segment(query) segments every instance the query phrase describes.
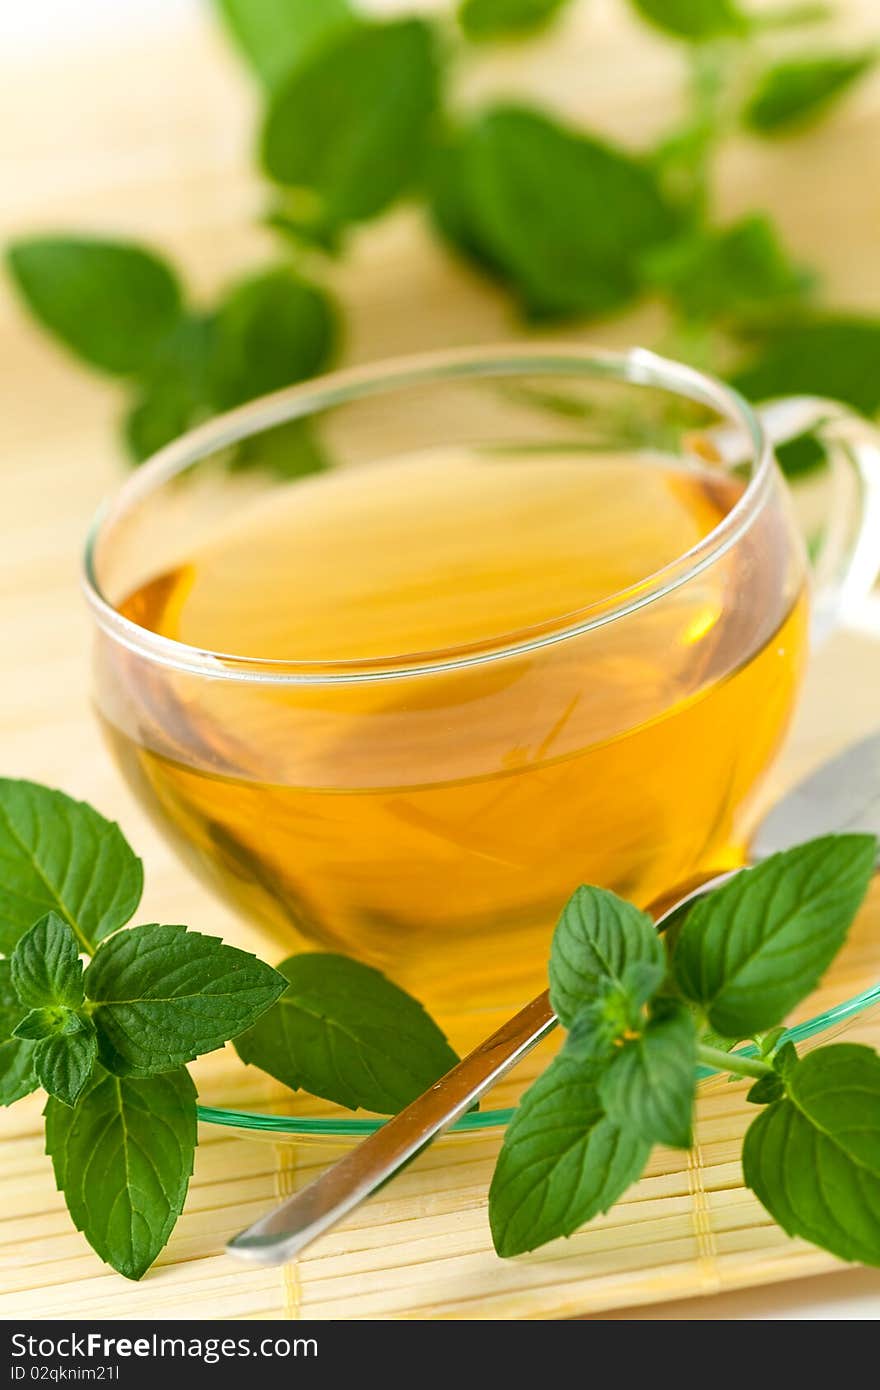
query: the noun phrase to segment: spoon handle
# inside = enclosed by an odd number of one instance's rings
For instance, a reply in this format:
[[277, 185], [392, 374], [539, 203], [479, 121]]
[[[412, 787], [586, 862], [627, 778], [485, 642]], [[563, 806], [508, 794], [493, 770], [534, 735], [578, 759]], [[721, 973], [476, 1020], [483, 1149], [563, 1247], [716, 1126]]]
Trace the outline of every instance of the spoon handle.
[[534, 999], [425, 1092], [307, 1186], [228, 1242], [228, 1251], [255, 1264], [272, 1265], [287, 1261], [371, 1194], [454, 1121], [464, 1114], [503, 1076], [557, 1025], [547, 990]]
[[[313, 1181], [234, 1238], [226, 1246], [230, 1253], [257, 1265], [276, 1265], [291, 1259], [320, 1234], [328, 1230], [404, 1166], [416, 1154], [465, 1113], [552, 1030], [558, 1021], [550, 1003], [549, 992], [544, 991], [477, 1047], [430, 1088]], [[684, 904], [724, 882], [732, 873], [725, 873], [666, 897], [651, 910], [659, 930]]]

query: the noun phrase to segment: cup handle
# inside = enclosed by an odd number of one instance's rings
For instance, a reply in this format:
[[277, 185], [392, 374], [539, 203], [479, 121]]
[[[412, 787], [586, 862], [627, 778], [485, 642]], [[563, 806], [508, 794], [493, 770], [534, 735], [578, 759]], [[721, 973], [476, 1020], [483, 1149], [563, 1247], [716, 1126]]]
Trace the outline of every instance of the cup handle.
[[[880, 428], [834, 400], [809, 395], [768, 400], [755, 409], [773, 447], [787, 443], [807, 433], [815, 434], [825, 448], [831, 468], [830, 498], [818, 548], [812, 562], [814, 577], [812, 637], [818, 643], [840, 625], [880, 633], [880, 596], [872, 593], [880, 574]], [[712, 440], [727, 463], [741, 462], [742, 444], [735, 445], [729, 428], [710, 431]]]

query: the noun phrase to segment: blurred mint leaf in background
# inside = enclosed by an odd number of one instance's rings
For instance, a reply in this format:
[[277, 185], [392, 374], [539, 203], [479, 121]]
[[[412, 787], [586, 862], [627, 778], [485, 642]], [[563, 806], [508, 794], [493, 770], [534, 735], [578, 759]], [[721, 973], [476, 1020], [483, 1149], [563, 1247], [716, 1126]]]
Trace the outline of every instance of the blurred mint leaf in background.
[[184, 1205], [196, 1147], [196, 1090], [185, 1068], [150, 1078], [115, 1077], [98, 1069], [74, 1109], [50, 1098], [45, 1108], [46, 1150], [52, 1160], [57, 1187], [64, 1195], [71, 1217], [97, 1254], [129, 1279], [140, 1279], [165, 1245]]
[[861, 54], [813, 57], [784, 62], [770, 68], [760, 78], [742, 113], [745, 123], [751, 130], [764, 135], [782, 134], [806, 124], [822, 115], [827, 107], [875, 65], [880, 55], [876, 49]]
[[485, 113], [464, 133], [459, 171], [461, 182], [451, 216], [448, 188], [445, 201], [445, 227], [455, 226], [458, 247], [475, 246], [479, 257], [500, 268], [532, 318], [608, 313], [629, 301], [638, 290], [635, 258], [675, 233], [677, 218], [664, 198], [654, 173], [642, 162], [615, 147], [562, 126], [542, 114], [522, 107], [504, 106]]
[[749, 18], [730, 0], [632, 0], [634, 7], [643, 18], [666, 33], [685, 39], [697, 41], [747, 33], [750, 26]]
[[813, 276], [793, 264], [780, 243], [774, 225], [764, 214], [751, 214], [725, 228], [706, 228], [690, 233], [686, 238], [665, 244], [644, 256], [640, 266], [646, 283], [667, 293], [684, 313], [692, 319], [752, 319], [770, 316], [803, 297], [813, 282]]
[[124, 434], [131, 453], [138, 462], [155, 452], [209, 413], [209, 370], [213, 339], [213, 320], [210, 314], [188, 313], [181, 317], [171, 332], [159, 345], [149, 365], [137, 380], [139, 393], [124, 422]]
[[74, 800], [63, 793], [28, 781], [0, 779], [0, 950], [9, 952], [37, 918], [56, 911], [72, 928], [80, 945], [87, 950], [130, 920], [141, 898], [144, 870], [116, 824], [105, 819], [88, 804]]
[[234, 1045], [242, 1061], [260, 1068], [294, 1090], [302, 1089], [351, 1109], [363, 1108], [381, 1114], [393, 1114], [415, 1099], [460, 1060], [423, 1006], [377, 970], [352, 959], [332, 954], [311, 953], [289, 957], [278, 966], [289, 985], [277, 1003], [247, 1032], [235, 1038]]
[[322, 46], [291, 73], [271, 97], [262, 134], [262, 159], [266, 172], [276, 182], [310, 190], [316, 199], [315, 220], [320, 229], [341, 228], [376, 216], [414, 184], [424, 162], [430, 126], [437, 103], [438, 70], [433, 31], [427, 23], [417, 19], [404, 19], [384, 24], [361, 24]]
[[228, 30], [261, 79], [270, 87], [277, 85], [303, 59], [328, 39], [357, 22], [348, 0], [214, 0]]
[[280, 478], [295, 479], [326, 470], [332, 465], [324, 447], [318, 440], [313, 423], [305, 419], [294, 419], [239, 442], [235, 447], [229, 466], [234, 471], [243, 471], [258, 467]]
[[180, 286], [171, 268], [155, 254], [130, 243], [92, 238], [60, 236], [41, 236], [14, 242], [7, 250], [7, 261], [14, 281], [34, 315], [76, 355], [109, 374], [131, 376], [148, 368], [162, 339], [173, 330], [182, 312]]
[[802, 1237], [846, 1260], [880, 1264], [880, 1056], [870, 1048], [856, 1044], [836, 1044], [823, 1047], [795, 1062], [783, 1075], [786, 1095], [760, 1114], [747, 1131], [743, 1151], [744, 1180], [775, 1220], [789, 1235]]
[[304, 281], [289, 269], [279, 267], [259, 274], [234, 286], [220, 303], [211, 326], [208, 370], [208, 388], [213, 406], [222, 411], [311, 376], [327, 364], [336, 346], [337, 322], [333, 304], [322, 290]]
[[751, 360], [732, 375], [731, 384], [751, 399], [760, 400], [790, 394], [810, 394], [843, 401], [868, 416], [875, 414], [880, 406], [880, 318], [830, 317], [786, 324], [764, 336], [753, 350]]
[[469, 38], [477, 40], [502, 38], [532, 33], [548, 24], [571, 0], [462, 0], [458, 10], [459, 23]]

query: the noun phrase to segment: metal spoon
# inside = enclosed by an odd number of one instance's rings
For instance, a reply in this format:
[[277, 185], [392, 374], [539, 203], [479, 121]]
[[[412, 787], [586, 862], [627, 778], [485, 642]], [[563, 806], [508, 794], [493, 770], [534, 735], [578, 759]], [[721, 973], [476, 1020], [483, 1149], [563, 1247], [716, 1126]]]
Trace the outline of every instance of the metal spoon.
[[[289, 1260], [368, 1197], [481, 1098], [558, 1024], [547, 990], [534, 999], [425, 1092], [316, 1179], [231, 1240], [226, 1248], [234, 1255], [253, 1264], [276, 1265]], [[823, 833], [858, 830], [880, 834], [880, 732], [855, 745], [822, 766], [786, 795], [763, 821], [751, 844], [751, 863]], [[728, 880], [734, 870], [674, 892], [650, 908], [660, 931], [681, 907]]]

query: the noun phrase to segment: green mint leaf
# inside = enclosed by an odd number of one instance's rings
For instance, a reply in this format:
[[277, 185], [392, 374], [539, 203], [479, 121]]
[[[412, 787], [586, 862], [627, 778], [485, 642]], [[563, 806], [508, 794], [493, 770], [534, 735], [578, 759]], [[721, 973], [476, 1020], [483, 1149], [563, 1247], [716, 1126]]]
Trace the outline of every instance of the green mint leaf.
[[440, 1030], [420, 1004], [376, 970], [344, 956], [316, 953], [292, 956], [278, 967], [289, 985], [279, 1001], [250, 1030], [235, 1039], [234, 1045], [242, 1061], [260, 1068], [293, 1089], [301, 1089], [352, 1109], [363, 1108], [381, 1114], [399, 1111], [457, 1063], [458, 1058]]
[[784, 1079], [798, 1063], [799, 1059], [796, 1048], [793, 1042], [789, 1041], [784, 1044], [775, 1055], [772, 1063], [775, 1071]]
[[28, 1012], [19, 1001], [12, 982], [10, 960], [0, 959], [0, 1106], [7, 1106], [33, 1091], [38, 1084], [33, 1068], [33, 1042], [13, 1037], [15, 1030]]
[[426, 190], [433, 227], [453, 250], [490, 277], [503, 282], [506, 277], [505, 269], [494, 257], [490, 248], [481, 241], [468, 185], [466, 161], [467, 153], [467, 131], [450, 132], [431, 150], [426, 168]]
[[17, 1026], [29, 1010], [19, 999], [13, 983], [11, 961], [0, 957], [0, 1042], [12, 1037]]
[[762, 135], [777, 135], [802, 126], [822, 115], [828, 106], [874, 66], [877, 60], [876, 50], [852, 55], [822, 56], [783, 62], [771, 68], [762, 75], [745, 108], [744, 119], [748, 127]]
[[98, 942], [129, 920], [140, 901], [143, 883], [142, 866], [117, 827], [86, 804], [32, 782], [0, 779], [0, 950], [10, 952], [24, 932], [49, 911], [57, 912], [73, 929], [81, 949], [91, 951]]
[[877, 840], [868, 834], [822, 837], [772, 856], [753, 869], [745, 870], [698, 902], [686, 920], [673, 954], [673, 970], [683, 995], [704, 1007], [711, 1026], [727, 1036], [748, 1037], [781, 1023], [792, 1008], [813, 989], [840, 948], [870, 882], [877, 853]]
[[0, 1043], [0, 1106], [8, 1106], [34, 1091], [39, 1085], [34, 1069], [33, 1056], [36, 1044], [30, 1040], [12, 1039]]
[[70, 926], [56, 912], [50, 912], [20, 938], [11, 957], [12, 982], [21, 1003], [32, 1008], [58, 1005], [76, 1009], [83, 1003], [83, 968], [80, 959], [80, 944]]
[[129, 1279], [140, 1279], [164, 1247], [183, 1207], [193, 1163], [196, 1140], [196, 1090], [187, 1072], [183, 1069], [151, 1078], [121, 1078], [97, 1071], [73, 1110], [51, 1098], [46, 1105], [46, 1148], [53, 1162], [56, 1184], [63, 1193], [73, 1222], [101, 1258]]
[[283, 267], [250, 278], [233, 288], [218, 309], [213, 325], [213, 347], [209, 370], [211, 399], [218, 409], [231, 408], [260, 395], [264, 395], [315, 374], [328, 362], [336, 343], [337, 328], [335, 310], [324, 293]]
[[749, 27], [749, 20], [731, 0], [633, 0], [634, 7], [643, 18], [666, 33], [688, 40], [697, 41], [746, 33]]
[[650, 1153], [651, 1143], [612, 1121], [604, 1113], [589, 1068], [562, 1053], [525, 1093], [505, 1135], [489, 1193], [489, 1218], [495, 1250], [503, 1258], [529, 1251], [559, 1236], [567, 1236], [596, 1215], [609, 1209], [627, 1188], [640, 1177]]
[[332, 465], [316, 435], [313, 421], [296, 419], [242, 440], [236, 446], [229, 465], [232, 471], [241, 471], [259, 468], [279, 478], [296, 479], [326, 470]]
[[812, 284], [810, 276], [792, 264], [779, 243], [774, 226], [767, 216], [753, 213], [726, 228], [699, 230], [650, 252], [640, 265], [646, 283], [667, 293], [689, 318], [764, 318], [778, 307], [790, 307]]
[[815, 394], [845, 402], [867, 415], [873, 415], [880, 407], [880, 376], [876, 366], [880, 353], [880, 320], [853, 318], [828, 318], [789, 326], [769, 334], [750, 363], [734, 375], [732, 384], [750, 399], [759, 400], [791, 394]]
[[761, 1035], [756, 1040], [759, 1046], [760, 1053], [763, 1058], [766, 1058], [772, 1054], [777, 1047], [786, 1030], [783, 1024], [778, 1026]]
[[285, 988], [285, 978], [251, 954], [223, 944], [220, 939], [189, 931], [184, 926], [149, 924], [118, 933], [102, 946], [85, 972], [85, 996], [95, 1004], [92, 1016], [97, 1030], [102, 1064], [117, 1075], [149, 1075], [169, 1071], [220, 1046], [246, 1029], [278, 998]]
[[787, 1094], [760, 1114], [747, 1131], [743, 1152], [744, 1181], [778, 1223], [790, 1236], [800, 1236], [846, 1260], [880, 1266], [880, 1058], [871, 1048], [855, 1044], [837, 1044], [815, 1050], [798, 1062], [785, 1079]]
[[775, 445], [774, 452], [778, 463], [785, 476], [790, 479], [799, 479], [822, 469], [828, 464], [828, 454], [826, 448], [814, 433], [808, 432], [788, 441]]
[[75, 354], [103, 372], [124, 376], [146, 370], [161, 339], [172, 330], [181, 312], [180, 286], [168, 265], [152, 253], [136, 245], [105, 240], [56, 236], [44, 236], [14, 243], [8, 250], [8, 265], [17, 287], [34, 315]]
[[13, 1036], [30, 1040], [40, 1040], [57, 1035], [74, 1034], [82, 1030], [85, 1021], [74, 1011], [64, 1006], [32, 1008], [15, 1028]]
[[172, 386], [152, 386], [140, 395], [123, 419], [123, 438], [129, 453], [135, 462], [144, 461], [187, 430], [194, 421], [194, 408], [186, 389]]
[[746, 1096], [747, 1101], [754, 1104], [765, 1105], [774, 1102], [784, 1095], [785, 1089], [782, 1078], [774, 1074], [762, 1077], [753, 1084]]
[[677, 221], [662, 195], [654, 172], [621, 150], [561, 126], [541, 114], [524, 108], [498, 107], [480, 118], [465, 136], [462, 159], [463, 188], [458, 207], [466, 210], [470, 238], [486, 260], [501, 268], [529, 314], [535, 317], [606, 313], [626, 303], [638, 291], [637, 258], [674, 233]]
[[657, 1142], [680, 1148], [690, 1147], [696, 1082], [696, 1025], [692, 1014], [684, 1006], [672, 1006], [664, 1015], [650, 1019], [640, 1037], [626, 1042], [601, 1076], [598, 1086], [599, 1097], [609, 1118], [650, 1143]]
[[73, 1106], [81, 1095], [93, 1072], [97, 1058], [97, 1040], [94, 1028], [90, 1021], [71, 1015], [79, 1026], [44, 1038], [36, 1044], [33, 1055], [34, 1071], [38, 1081], [48, 1094], [67, 1106]]
[[317, 200], [316, 220], [321, 227], [342, 227], [377, 216], [412, 185], [422, 165], [437, 98], [437, 69], [431, 27], [419, 19], [403, 19], [385, 24], [361, 24], [317, 49], [276, 91], [270, 103], [262, 135], [262, 160], [267, 173], [276, 182], [309, 190]]
[[640, 1002], [651, 996], [650, 979], [656, 980], [655, 989], [661, 983], [665, 973], [664, 949], [651, 918], [630, 903], [601, 888], [580, 886], [566, 903], [554, 932], [549, 967], [551, 1004], [565, 1027], [569, 1027], [586, 1004], [603, 996], [607, 984], [613, 984], [627, 994], [627, 973], [634, 965], [647, 966], [652, 975], [636, 977]]
[[182, 433], [207, 413], [210, 403], [209, 372], [214, 343], [214, 324], [212, 315], [186, 314], [158, 347], [147, 370], [138, 380], [138, 394], [124, 421], [124, 436], [130, 454], [138, 462], [150, 456]]
[[273, 87], [310, 53], [344, 28], [355, 22], [348, 0], [214, 0], [230, 33], [259, 76], [267, 86]]
[[458, 10], [458, 20], [467, 37], [476, 40], [492, 39], [529, 34], [546, 26], [570, 0], [462, 0]]

